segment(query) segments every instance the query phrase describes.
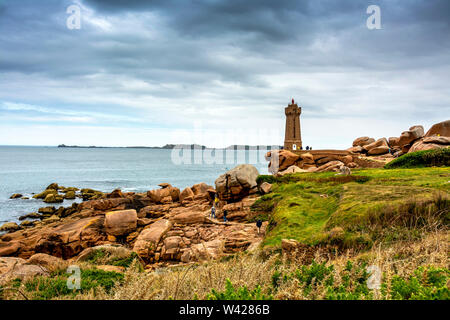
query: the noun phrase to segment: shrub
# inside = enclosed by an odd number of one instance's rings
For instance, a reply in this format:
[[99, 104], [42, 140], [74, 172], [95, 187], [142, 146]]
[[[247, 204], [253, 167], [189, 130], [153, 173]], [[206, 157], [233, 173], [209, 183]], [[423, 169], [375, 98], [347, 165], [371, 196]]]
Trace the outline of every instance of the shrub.
[[122, 282], [124, 278], [123, 274], [95, 269], [81, 269], [81, 286], [80, 290], [72, 290], [68, 288], [67, 283], [68, 275], [63, 271], [53, 272], [50, 278], [44, 277], [36, 277], [24, 283], [26, 291], [33, 294], [34, 299], [42, 299], [46, 300], [54, 298], [68, 295], [73, 297], [79, 293], [85, 293], [93, 289], [101, 288], [108, 292], [112, 289], [117, 282]]
[[390, 289], [389, 291], [386, 285], [383, 285], [382, 290], [383, 295], [385, 296], [389, 293], [392, 299], [401, 300], [450, 300], [449, 289], [447, 286], [447, 282], [449, 278], [450, 272], [448, 269], [429, 267], [420, 267], [415, 270], [414, 275], [413, 275], [406, 279], [403, 278], [396, 275], [392, 279]]
[[264, 182], [266, 182], [271, 184], [276, 182], [278, 180], [272, 175], [259, 175], [256, 180], [258, 186], [259, 186]]
[[221, 292], [214, 289], [212, 289], [210, 294], [207, 297], [208, 300], [271, 300], [273, 296], [263, 294], [260, 286], [256, 286], [256, 289], [250, 290], [245, 286], [238, 287], [236, 290], [229, 279], [226, 279], [226, 285], [225, 290]]
[[93, 264], [99, 264], [108, 257], [108, 253], [104, 250], [102, 249], [98, 249], [100, 250], [96, 250], [89, 255], [87, 259], [87, 261]]
[[394, 160], [385, 165], [385, 169], [402, 168], [426, 167], [435, 166], [450, 166], [450, 148], [446, 147], [448, 148], [427, 150], [414, 152], [405, 154]]
[[106, 251], [102, 249], [98, 249], [91, 253], [87, 259], [88, 262], [96, 265], [105, 264], [127, 268], [130, 266], [134, 259], [137, 259], [139, 262], [139, 256], [134, 252], [131, 253], [130, 256], [124, 258], [120, 257], [116, 257], [113, 255], [111, 255]]
[[313, 260], [309, 266], [304, 265], [297, 271], [295, 275], [298, 280], [303, 283], [309, 288], [313, 285], [320, 283], [326, 278], [327, 278], [326, 284], [329, 285], [333, 284], [333, 278], [332, 274], [334, 267], [331, 265], [327, 267], [324, 263], [319, 264]]
[[276, 290], [284, 283], [293, 278], [297, 280], [298, 287], [302, 289], [303, 297], [307, 299], [315, 299], [320, 298], [328, 300], [348, 300], [371, 299], [373, 294], [368, 288], [366, 283], [369, 275], [366, 270], [366, 263], [361, 263], [355, 264], [348, 259], [343, 269], [339, 272], [335, 270], [334, 265], [327, 266], [325, 262], [321, 263], [314, 261], [308, 265], [303, 265], [293, 273], [284, 275], [277, 270], [272, 276], [272, 287]]
[[[126, 258], [120, 259], [121, 258], [112, 259], [109, 263], [114, 266], [118, 266], [122, 267], [127, 268], [131, 265], [134, 259], [135, 259], [139, 260], [139, 256], [134, 252], [132, 252], [130, 256]], [[139, 266], [141, 266], [140, 263]]]

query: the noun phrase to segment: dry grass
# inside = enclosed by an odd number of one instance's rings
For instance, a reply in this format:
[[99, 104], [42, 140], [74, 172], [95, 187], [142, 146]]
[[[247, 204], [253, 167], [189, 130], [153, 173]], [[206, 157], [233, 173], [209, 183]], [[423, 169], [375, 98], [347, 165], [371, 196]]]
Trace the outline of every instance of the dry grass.
[[[261, 252], [253, 254], [241, 254], [225, 261], [212, 261], [202, 264], [171, 268], [150, 273], [140, 272], [132, 266], [126, 271], [124, 284], [116, 287], [110, 294], [102, 293], [77, 295], [76, 299], [169, 299], [206, 299], [212, 288], [222, 292], [225, 288], [226, 280], [230, 279], [235, 287], [245, 286], [251, 290], [259, 285], [264, 293], [272, 294], [274, 299], [325, 299], [326, 291], [325, 286], [320, 284], [314, 287], [305, 295], [305, 286], [294, 277], [282, 282], [274, 291], [272, 275], [276, 271], [282, 274], [293, 274], [301, 266], [300, 262], [286, 260], [279, 254], [273, 254], [266, 259], [262, 258]], [[442, 268], [449, 268], [449, 232], [440, 230], [429, 234], [419, 241], [399, 242], [390, 247], [386, 248], [379, 246], [367, 252], [354, 256], [349, 253], [331, 257], [324, 252], [316, 251], [315, 261], [319, 263], [325, 262], [327, 266], [333, 265], [332, 275], [337, 286], [344, 281], [342, 276], [349, 260], [356, 264], [363, 262], [367, 265], [374, 265], [381, 269], [383, 276], [383, 282], [389, 286], [394, 275], [408, 278], [419, 266], [430, 266]], [[378, 291], [374, 291], [372, 298], [377, 300], [382, 298]]]
[[[352, 257], [348, 254], [343, 254], [330, 261], [326, 257], [322, 256], [316, 257], [316, 261], [320, 262], [324, 262], [334, 267], [333, 276], [336, 286], [343, 282], [342, 275], [348, 260], [355, 262], [365, 262], [369, 265], [377, 266], [383, 272], [382, 283], [386, 283], [388, 289], [394, 276], [399, 276], [403, 278], [407, 278], [412, 275], [417, 268], [421, 266], [430, 266], [438, 268], [449, 268], [449, 232], [440, 231], [439, 232], [431, 233], [422, 240], [413, 242], [399, 242], [392, 246], [384, 249], [381, 245], [368, 252]], [[297, 279], [293, 279], [283, 284], [282, 284], [274, 298], [277, 299], [292, 299], [296, 300], [311, 299], [324, 299], [326, 292], [325, 287], [322, 285], [316, 287], [306, 296], [303, 291], [304, 287], [300, 285]], [[296, 266], [292, 264], [288, 265], [282, 264], [286, 272], [291, 272]], [[373, 299], [381, 299], [382, 297], [378, 291], [374, 291]], [[391, 299], [389, 295], [384, 299]]]
[[225, 288], [226, 280], [230, 279], [234, 285], [241, 286], [245, 285], [250, 288], [254, 288], [258, 285], [263, 285], [270, 282], [272, 268], [277, 257], [274, 256], [263, 262], [257, 255], [245, 255], [241, 254], [233, 257], [226, 261], [211, 261], [200, 265], [196, 264], [174, 268], [169, 268], [149, 273], [143, 272], [135, 272], [133, 268], [128, 269], [125, 275], [125, 284], [114, 291], [113, 295], [101, 297], [95, 297], [102, 299], [161, 299], [165, 300], [170, 299], [192, 299], [196, 297], [199, 299], [205, 299], [213, 287], [221, 290]]
[[385, 228], [391, 226], [401, 226], [410, 229], [421, 229], [434, 230], [446, 225], [446, 220], [450, 210], [450, 199], [449, 195], [443, 192], [435, 192], [431, 199], [426, 200], [413, 198], [398, 205], [387, 205], [381, 209], [369, 211], [366, 218], [368, 224], [375, 228]]

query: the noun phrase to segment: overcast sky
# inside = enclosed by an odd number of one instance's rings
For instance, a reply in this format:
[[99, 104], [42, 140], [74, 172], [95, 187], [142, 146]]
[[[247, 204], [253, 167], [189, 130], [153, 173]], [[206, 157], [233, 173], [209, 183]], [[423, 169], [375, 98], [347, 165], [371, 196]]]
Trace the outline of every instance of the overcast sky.
[[[233, 144], [284, 144], [284, 109], [293, 97], [302, 108], [301, 120], [303, 144], [318, 148], [348, 148], [356, 137], [369, 135], [375, 138], [397, 136], [412, 125], [423, 124], [426, 130], [433, 124], [450, 118], [450, 0], [380, 1], [373, 0], [325, 1], [242, 0], [150, 1], [124, 0], [0, 0], [0, 145], [49, 145], [66, 144], [111, 146], [162, 145], [169, 143], [199, 143], [217, 148]], [[381, 29], [368, 30], [366, 23], [368, 5], [379, 5], [381, 12]], [[74, 4], [81, 8], [81, 29], [69, 29], [67, 8]]]

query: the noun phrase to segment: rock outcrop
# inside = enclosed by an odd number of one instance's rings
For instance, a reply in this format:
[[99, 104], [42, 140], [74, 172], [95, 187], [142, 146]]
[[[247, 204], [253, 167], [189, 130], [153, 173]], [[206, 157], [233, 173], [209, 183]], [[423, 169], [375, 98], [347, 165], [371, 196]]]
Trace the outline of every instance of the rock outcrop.
[[229, 201], [237, 201], [241, 199], [250, 194], [257, 192], [257, 186], [256, 179], [259, 174], [257, 169], [252, 165], [245, 164], [243, 165], [239, 165], [219, 177], [215, 182], [216, 189], [218, 196], [220, 200]]
[[[254, 223], [246, 223], [256, 213], [249, 210], [257, 198], [256, 178], [259, 172], [252, 166], [243, 165], [231, 170], [217, 180], [218, 194], [222, 198], [217, 206], [217, 219], [210, 218], [211, 205], [216, 193], [214, 188], [204, 183], [197, 184], [183, 190], [183, 192], [167, 183], [161, 184], [161, 189], [149, 191], [145, 193], [126, 193], [119, 190], [104, 194], [97, 199], [87, 200], [79, 204], [75, 203], [69, 207], [42, 207], [39, 212], [22, 216], [23, 225], [7, 224], [2, 229], [10, 232], [0, 236], [0, 257], [7, 256], [25, 266], [18, 270], [28, 270], [33, 275], [33, 266], [37, 266], [50, 272], [68, 261], [97, 261], [101, 268], [111, 269], [107, 260], [112, 257], [127, 259], [136, 253], [144, 264], [179, 263], [208, 260], [257, 246], [262, 239]], [[47, 190], [48, 195], [56, 195], [55, 190], [61, 190], [65, 194], [78, 191], [51, 184]], [[92, 189], [81, 189], [80, 194], [97, 194]], [[264, 193], [270, 192], [271, 184], [263, 184], [262, 189]], [[222, 222], [223, 210], [228, 210], [227, 222]], [[268, 222], [264, 222], [261, 230], [265, 230]], [[311, 157], [306, 156], [303, 160], [310, 161]], [[97, 256], [100, 249], [103, 253]], [[32, 218], [36, 221], [26, 220]]]
[[388, 153], [390, 148], [386, 139], [387, 138], [381, 138], [376, 141], [370, 144], [363, 146], [363, 150], [367, 152], [368, 155], [379, 155]]
[[33, 255], [25, 262], [25, 264], [30, 265], [36, 265], [44, 267], [45, 269], [49, 271], [53, 271], [64, 268], [68, 265], [68, 262], [60, 258], [47, 254], [42, 253], [38, 253]]
[[340, 168], [345, 165], [344, 164], [344, 163], [340, 161], [330, 161], [321, 166], [317, 168], [314, 172], [322, 172], [329, 171], [340, 172]]
[[363, 147], [370, 144], [375, 142], [375, 139], [364, 136], [366, 137], [360, 137], [354, 140], [352, 146], [355, 147]]
[[24, 230], [22, 230], [0, 236], [0, 256], [17, 256], [23, 258], [28, 258], [37, 253], [44, 253], [67, 259], [76, 255], [84, 249], [91, 246], [100, 244], [106, 240], [107, 236], [104, 230], [104, 215], [81, 218], [80, 217], [68, 219], [63, 221], [57, 221]]
[[[446, 137], [450, 137], [450, 119], [433, 125], [425, 135], [423, 126], [417, 125], [410, 127], [409, 130], [403, 131], [399, 137], [391, 137], [387, 140], [383, 138], [377, 140], [367, 137], [360, 137], [353, 141], [353, 147], [346, 149], [354, 154], [366, 155], [372, 158], [381, 156], [390, 157], [391, 154], [396, 157], [409, 152], [442, 148], [449, 146], [450, 144]], [[359, 161], [354, 161], [359, 165]]]
[[269, 161], [269, 167], [268, 169], [270, 173], [275, 174], [286, 169], [291, 166], [296, 164], [300, 157], [300, 156], [288, 150], [279, 150], [271, 151], [267, 152], [265, 156], [266, 161]]
[[187, 250], [184, 251], [180, 258], [182, 262], [198, 261], [202, 261], [216, 259], [223, 255], [225, 245], [225, 241], [222, 239], [216, 239], [211, 241], [199, 243], [192, 246]]
[[195, 195], [191, 188], [189, 187], [187, 187], [181, 192], [179, 198], [180, 198], [180, 202], [189, 202], [193, 200]]
[[[282, 158], [283, 163], [291, 163], [294, 158], [291, 154], [293, 154], [293, 152], [282, 150], [272, 150], [266, 154], [266, 158], [270, 161], [269, 166], [269, 170], [273, 175], [282, 176], [288, 174], [308, 172], [321, 172], [325, 170], [335, 171], [333, 167], [326, 164], [337, 161], [346, 165], [352, 164], [354, 166], [358, 166], [355, 162], [355, 158], [354, 154], [348, 150], [330, 150], [298, 151], [296, 155], [296, 160], [294, 164], [287, 167], [282, 166], [283, 170], [276, 171], [277, 166], [275, 162]], [[292, 157], [290, 161], [283, 160], [286, 154]], [[362, 147], [358, 146], [353, 148], [355, 148], [362, 149]], [[368, 137], [365, 141], [371, 141]]]
[[32, 278], [38, 276], [48, 276], [49, 274], [48, 270], [41, 266], [35, 265], [18, 264], [15, 265], [5, 273], [0, 275], [0, 284], [4, 284], [11, 280], [18, 279], [23, 280]]
[[163, 219], [153, 223], [141, 232], [138, 237], [134, 245], [133, 250], [135, 252], [143, 259], [148, 261], [153, 258], [158, 245], [161, 239], [167, 232], [172, 227], [172, 223], [168, 219]]
[[403, 150], [406, 152], [411, 152], [435, 149], [445, 148], [450, 146], [450, 120], [449, 120], [433, 125], [423, 137], [414, 141], [408, 150]]
[[399, 139], [399, 146], [403, 149], [401, 150], [409, 149], [410, 146], [417, 140], [423, 137], [424, 135], [424, 130], [423, 126], [414, 126], [409, 129], [409, 130], [402, 132], [402, 133]]
[[162, 184], [162, 188], [161, 189], [151, 190], [147, 192], [147, 196], [155, 203], [161, 204], [162, 203], [170, 203], [179, 200], [180, 192], [179, 188], [173, 187], [169, 184]]
[[426, 137], [415, 142], [411, 147], [408, 152], [413, 152], [426, 150], [435, 149], [445, 148], [449, 146], [450, 146], [450, 137], [438, 136], [429, 136], [431, 137]]
[[128, 210], [123, 210], [107, 212], [105, 215], [105, 222], [104, 222], [107, 235], [118, 236], [123, 236], [128, 234], [136, 230], [137, 226], [137, 215], [136, 210], [132, 209]]
[[271, 184], [267, 182], [263, 182], [259, 187], [260, 193], [265, 194], [267, 194], [271, 192], [272, 190], [272, 184]]
[[20, 229], [20, 226], [16, 225], [18, 224], [13, 222], [9, 222], [4, 224], [0, 227], [0, 231], [15, 231]]
[[450, 137], [450, 120], [447, 120], [442, 122], [434, 124], [427, 132], [425, 135], [425, 137], [437, 136], [441, 136]]

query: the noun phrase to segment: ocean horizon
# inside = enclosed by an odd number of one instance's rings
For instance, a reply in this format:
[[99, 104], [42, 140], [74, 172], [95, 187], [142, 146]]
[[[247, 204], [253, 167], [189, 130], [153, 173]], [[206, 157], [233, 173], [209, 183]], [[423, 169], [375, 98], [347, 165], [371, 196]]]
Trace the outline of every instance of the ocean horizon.
[[[214, 186], [214, 181], [222, 174], [239, 164], [248, 163], [255, 165], [260, 174], [267, 174], [267, 163], [263, 158], [263, 153], [251, 150], [242, 150], [241, 154], [233, 155], [233, 162], [224, 153], [222, 162], [217, 156], [214, 163], [207, 159], [208, 152], [203, 155], [204, 161], [197, 161], [194, 155], [188, 158], [175, 158], [171, 149], [136, 148], [116, 147], [94, 148], [59, 148], [55, 146], [0, 146], [0, 223], [13, 221], [17, 223], [19, 216], [36, 211], [41, 207], [48, 206], [40, 200], [32, 198], [33, 194], [41, 192], [50, 184], [54, 182], [66, 187], [89, 188], [111, 193], [115, 188], [127, 192], [141, 192], [159, 188], [158, 184], [167, 182], [181, 189], [202, 182]], [[75, 201], [80, 202], [81, 198], [76, 200], [65, 200], [60, 204], [51, 204], [56, 207], [63, 206], [69, 206]], [[19, 193], [31, 199], [8, 199], [13, 193]], [[188, 160], [180, 163], [179, 159]]]

